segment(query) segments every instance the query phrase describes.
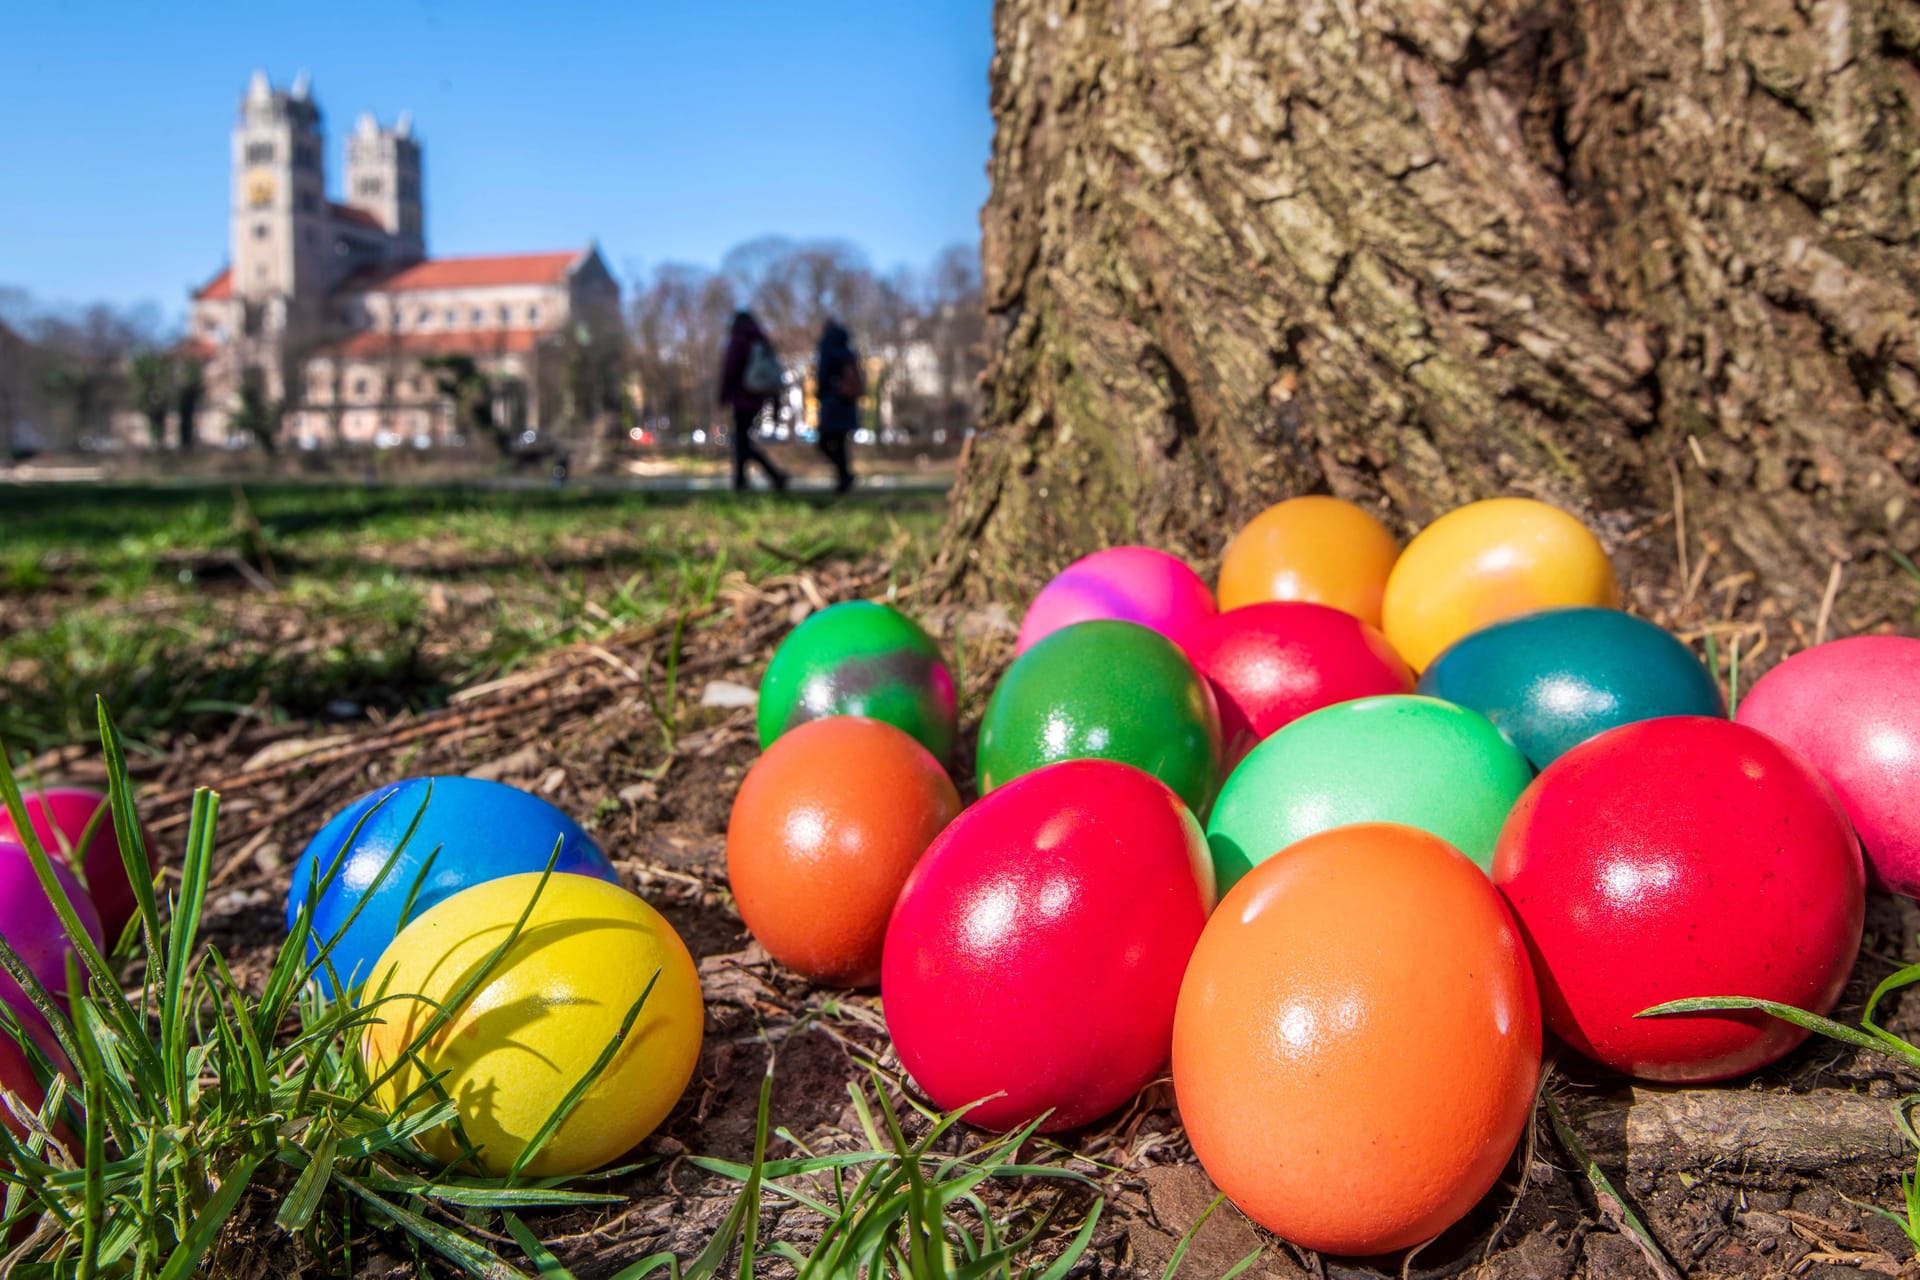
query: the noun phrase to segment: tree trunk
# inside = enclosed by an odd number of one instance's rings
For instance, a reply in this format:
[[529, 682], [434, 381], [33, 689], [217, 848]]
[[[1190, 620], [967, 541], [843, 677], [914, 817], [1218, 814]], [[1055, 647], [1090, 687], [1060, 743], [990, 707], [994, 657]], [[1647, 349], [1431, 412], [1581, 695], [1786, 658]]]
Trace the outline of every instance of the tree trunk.
[[1321, 490], [1376, 506], [1404, 534], [1460, 502], [1507, 492], [1545, 497], [1591, 519], [1620, 557], [1639, 604], [1681, 592], [1714, 610], [1810, 625], [1840, 565], [1831, 633], [1911, 618], [1914, 591], [1890, 555], [1920, 542], [1914, 426], [1920, 421], [1920, 7], [1907, 0], [1270, 0], [998, 0], [992, 90], [996, 130], [982, 252], [992, 344], [984, 417], [953, 499], [944, 585], [977, 594], [1028, 586], [1073, 555], [1116, 541], [1149, 541], [1209, 561], [1240, 522], [1279, 497]]

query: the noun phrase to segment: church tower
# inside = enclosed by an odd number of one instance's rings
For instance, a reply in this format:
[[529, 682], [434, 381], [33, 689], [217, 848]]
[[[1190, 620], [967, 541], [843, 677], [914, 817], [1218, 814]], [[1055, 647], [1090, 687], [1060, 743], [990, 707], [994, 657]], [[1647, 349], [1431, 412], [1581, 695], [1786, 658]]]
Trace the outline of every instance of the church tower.
[[232, 139], [232, 286], [234, 295], [261, 309], [259, 324], [283, 329], [295, 312], [316, 308], [326, 288], [327, 211], [321, 119], [306, 73], [301, 73], [289, 90], [274, 89], [264, 71], [256, 71], [242, 100]]
[[411, 262], [425, 257], [421, 189], [421, 146], [413, 136], [410, 118], [404, 111], [392, 128], [382, 127], [371, 113], [362, 113], [348, 142], [347, 203], [372, 215], [394, 240], [397, 257]]

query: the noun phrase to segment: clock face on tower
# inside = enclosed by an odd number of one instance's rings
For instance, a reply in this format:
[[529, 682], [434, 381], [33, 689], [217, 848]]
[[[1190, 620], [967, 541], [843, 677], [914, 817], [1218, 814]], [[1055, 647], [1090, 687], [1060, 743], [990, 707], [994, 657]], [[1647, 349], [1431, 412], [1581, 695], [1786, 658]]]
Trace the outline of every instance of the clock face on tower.
[[263, 170], [255, 170], [247, 175], [244, 186], [248, 202], [252, 207], [262, 207], [271, 203], [274, 192], [274, 183], [271, 174]]

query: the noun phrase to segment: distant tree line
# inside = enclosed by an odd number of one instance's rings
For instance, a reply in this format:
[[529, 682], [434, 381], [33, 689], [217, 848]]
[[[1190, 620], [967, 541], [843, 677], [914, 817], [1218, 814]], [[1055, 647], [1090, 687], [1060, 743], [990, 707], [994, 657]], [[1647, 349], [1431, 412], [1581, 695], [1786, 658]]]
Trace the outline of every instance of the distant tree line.
[[153, 445], [192, 444], [187, 428], [203, 399], [204, 389], [199, 363], [174, 356], [175, 338], [151, 304], [123, 310], [99, 304], [72, 311], [38, 308], [20, 291], [0, 287], [0, 448], [6, 455], [97, 446], [114, 435], [115, 418], [130, 411], [140, 414]]
[[[905, 434], [958, 441], [978, 412], [977, 379], [985, 358], [981, 282], [974, 247], [956, 244], [923, 268], [878, 272], [858, 248], [841, 241], [795, 241], [769, 236], [728, 252], [717, 269], [667, 261], [638, 274], [627, 286], [627, 332], [569, 335], [563, 379], [565, 418], [643, 425], [660, 438], [686, 438], [717, 425], [716, 377], [733, 310], [741, 304], [753, 309], [792, 369], [808, 368], [823, 323], [833, 317], [847, 325], [871, 366], [869, 412]], [[39, 306], [23, 292], [0, 285], [0, 449], [6, 454], [98, 448], [116, 437], [132, 416], [154, 447], [192, 448], [194, 416], [208, 404], [204, 367], [180, 348], [178, 331], [150, 304], [124, 310], [100, 304], [72, 310]], [[491, 420], [492, 388], [484, 376], [456, 361], [439, 360], [431, 372], [465, 430], [491, 440], [505, 429]], [[249, 383], [227, 406], [230, 426], [271, 450], [288, 405], [267, 403], [259, 386]]]

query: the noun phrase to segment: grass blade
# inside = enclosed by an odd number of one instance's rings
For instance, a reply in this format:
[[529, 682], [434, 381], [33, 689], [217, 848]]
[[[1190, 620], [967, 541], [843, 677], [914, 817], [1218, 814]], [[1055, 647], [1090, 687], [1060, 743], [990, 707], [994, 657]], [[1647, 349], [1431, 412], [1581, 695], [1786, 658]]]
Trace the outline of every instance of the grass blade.
[[518, 1216], [508, 1213], [505, 1217], [505, 1223], [510, 1234], [536, 1268], [541, 1280], [576, 1280], [573, 1276], [524, 1224]]
[[1552, 1127], [1563, 1148], [1578, 1163], [1605, 1211], [1619, 1219], [1642, 1250], [1652, 1268], [1662, 1280], [1679, 1280], [1679, 1273], [1665, 1251], [1623, 1197], [1575, 1133], [1551, 1093], [1543, 1090], [1541, 1096]]
[[1813, 1032], [1898, 1059], [1910, 1066], [1920, 1067], [1920, 1049], [1893, 1038], [1882, 1039], [1863, 1031], [1785, 1004], [1748, 997], [1698, 997], [1667, 1002], [1642, 1011], [1636, 1017], [1646, 1017], [1686, 1013], [1722, 1011], [1757, 1011], [1766, 1013]]
[[508, 1184], [517, 1181], [527, 1167], [537, 1156], [558, 1129], [577, 1107], [613, 1060], [623, 1049], [633, 1026], [658, 981], [661, 972], [657, 967], [639, 997], [626, 1013], [617, 1032], [578, 1081], [574, 1083], [528, 1142], [511, 1167], [507, 1176]]
[[336, 1157], [338, 1144], [336, 1131], [329, 1125], [322, 1134], [306, 1166], [299, 1175], [275, 1219], [277, 1226], [291, 1234], [296, 1234], [306, 1229], [311, 1221], [330, 1180]]
[[485, 1280], [532, 1280], [525, 1273], [511, 1266], [487, 1249], [382, 1197], [349, 1175], [336, 1171], [334, 1180], [354, 1195], [393, 1220], [411, 1235], [470, 1274]]
[[185, 1236], [169, 1258], [160, 1275], [160, 1280], [183, 1280], [196, 1272], [201, 1260], [213, 1244], [251, 1183], [252, 1177], [266, 1157], [262, 1152], [242, 1158], [223, 1178], [217, 1191], [198, 1212]]

